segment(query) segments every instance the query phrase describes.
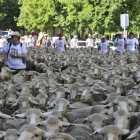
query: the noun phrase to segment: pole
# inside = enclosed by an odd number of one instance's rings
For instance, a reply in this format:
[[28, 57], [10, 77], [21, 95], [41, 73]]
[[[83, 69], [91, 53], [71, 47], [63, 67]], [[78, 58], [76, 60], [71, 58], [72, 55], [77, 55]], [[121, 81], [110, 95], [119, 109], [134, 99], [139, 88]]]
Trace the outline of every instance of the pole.
[[126, 37], [125, 34], [125, 13], [124, 16], [124, 37]]

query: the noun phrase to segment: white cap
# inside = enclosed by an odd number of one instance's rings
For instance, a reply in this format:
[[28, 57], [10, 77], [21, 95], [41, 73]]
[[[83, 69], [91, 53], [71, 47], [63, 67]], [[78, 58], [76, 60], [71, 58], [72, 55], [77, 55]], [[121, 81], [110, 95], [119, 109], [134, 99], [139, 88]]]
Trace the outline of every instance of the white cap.
[[1, 37], [4, 38], [4, 36]]
[[123, 34], [121, 31], [117, 34]]
[[49, 39], [49, 37], [46, 38]]
[[11, 38], [11, 36], [9, 34], [7, 37], [7, 40]]
[[77, 38], [77, 35], [75, 35], [74, 38]]
[[6, 35], [5, 35], [3, 36], [8, 36]]
[[102, 38], [107, 38], [104, 36], [102, 36]]
[[24, 37], [23, 37], [21, 38], [26, 38]]
[[12, 31], [11, 36], [15, 36], [13, 35], [20, 37], [22, 35], [17, 31], [14, 32], [13, 33]]
[[32, 37], [32, 35], [29, 35], [29, 37]]

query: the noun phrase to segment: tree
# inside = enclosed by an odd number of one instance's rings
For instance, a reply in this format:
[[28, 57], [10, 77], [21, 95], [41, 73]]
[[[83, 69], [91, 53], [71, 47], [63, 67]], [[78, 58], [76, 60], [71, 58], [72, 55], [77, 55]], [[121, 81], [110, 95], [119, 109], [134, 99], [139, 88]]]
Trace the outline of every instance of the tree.
[[19, 16], [20, 11], [18, 3], [18, 0], [4, 0], [2, 3], [3, 10], [2, 17], [0, 24], [0, 28], [5, 30], [11, 28], [13, 30], [18, 30], [19, 28], [17, 27], [17, 23], [15, 19]]

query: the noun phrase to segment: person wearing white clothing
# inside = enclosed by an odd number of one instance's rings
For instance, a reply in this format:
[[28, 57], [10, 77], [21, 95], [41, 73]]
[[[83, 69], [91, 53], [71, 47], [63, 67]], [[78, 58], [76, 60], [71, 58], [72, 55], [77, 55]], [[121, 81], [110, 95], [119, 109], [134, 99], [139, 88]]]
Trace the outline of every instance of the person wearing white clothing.
[[89, 34], [89, 37], [86, 41], [86, 46], [89, 47], [93, 47], [94, 46], [94, 42], [92, 38], [91, 39], [91, 34]]
[[74, 48], [78, 48], [79, 45], [78, 40], [76, 34], [73, 39], [71, 41], [71, 47]]
[[110, 47], [108, 41], [107, 41], [105, 36], [102, 36], [101, 42], [99, 43], [98, 47], [98, 51], [102, 51], [104, 55], [105, 54], [110, 50]]
[[27, 42], [25, 41], [25, 37], [22, 37], [21, 43], [23, 43], [27, 48]]
[[3, 54], [7, 48], [9, 42], [10, 43], [12, 43], [12, 39], [11, 36], [7, 36], [7, 41], [8, 43], [4, 45], [0, 50], [0, 54]]
[[11, 35], [13, 32], [10, 28], [8, 34], [9, 35]]
[[44, 35], [43, 30], [41, 30], [41, 33], [40, 31], [39, 36]]
[[17, 31], [16, 31], [11, 34], [12, 38], [12, 43], [9, 43], [8, 46], [5, 51], [4, 55], [5, 63], [3, 64], [8, 65], [9, 68], [12, 69], [16, 70], [15, 74], [16, 73], [17, 73], [21, 70], [25, 69], [26, 67], [26, 62], [25, 58], [27, 57], [27, 53], [26, 46], [23, 44], [19, 42], [21, 34]]
[[55, 40], [54, 48], [56, 44], [56, 52], [62, 53], [60, 52], [66, 51], [67, 53], [66, 43], [65, 39], [62, 38], [63, 34], [61, 33], [59, 33], [59, 38]]
[[4, 45], [4, 36], [2, 36], [0, 40], [0, 47], [1, 49]]
[[126, 42], [126, 51], [133, 51], [138, 50], [138, 40], [134, 37], [133, 32], [130, 32], [129, 35], [129, 37]]
[[117, 52], [125, 52], [125, 48], [126, 42], [125, 38], [123, 37], [123, 33], [121, 32], [119, 32], [118, 36], [119, 34], [119, 37], [115, 39], [115, 47], [117, 47]]
[[28, 43], [28, 47], [34, 47], [35, 43], [35, 41], [33, 37], [31, 36], [33, 35], [29, 35]]
[[4, 45], [8, 43], [7, 40], [7, 35], [4, 35]]

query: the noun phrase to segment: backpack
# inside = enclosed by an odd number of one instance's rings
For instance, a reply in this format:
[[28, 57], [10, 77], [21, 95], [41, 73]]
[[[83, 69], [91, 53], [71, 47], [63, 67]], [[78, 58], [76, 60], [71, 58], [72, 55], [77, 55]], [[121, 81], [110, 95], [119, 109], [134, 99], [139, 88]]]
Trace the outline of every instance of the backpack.
[[[24, 64], [26, 63], [26, 59], [24, 58], [22, 58], [23, 65]], [[12, 44], [13, 43], [10, 43], [9, 46], [8, 55]], [[21, 49], [22, 47], [22, 43], [20, 43]]]

